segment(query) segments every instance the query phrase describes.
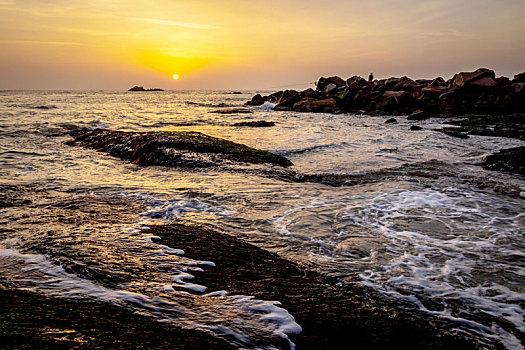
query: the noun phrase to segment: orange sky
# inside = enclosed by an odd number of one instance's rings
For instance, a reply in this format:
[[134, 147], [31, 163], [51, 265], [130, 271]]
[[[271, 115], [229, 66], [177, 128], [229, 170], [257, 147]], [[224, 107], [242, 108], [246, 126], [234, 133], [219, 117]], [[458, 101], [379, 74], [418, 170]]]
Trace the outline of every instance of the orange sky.
[[[457, 71], [486, 67], [496, 70], [498, 75], [513, 75], [525, 70], [525, 1], [521, 0], [375, 0], [363, 1], [341, 0], [269, 0], [263, 1], [147, 0], [0, 0], [0, 89], [125, 89], [135, 85], [173, 89], [274, 89], [288, 87], [302, 88], [319, 77], [336, 74], [345, 77], [357, 74], [367, 76], [372, 70], [376, 77], [408, 75], [414, 78], [441, 76], [448, 78]], [[177, 73], [181, 78], [176, 81], [170, 77]]]

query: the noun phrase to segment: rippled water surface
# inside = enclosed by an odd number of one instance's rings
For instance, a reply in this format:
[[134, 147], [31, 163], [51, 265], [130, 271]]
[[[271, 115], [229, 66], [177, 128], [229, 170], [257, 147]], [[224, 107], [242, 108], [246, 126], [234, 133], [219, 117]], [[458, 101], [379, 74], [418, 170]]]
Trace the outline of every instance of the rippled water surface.
[[[442, 120], [431, 120], [420, 123], [425, 130], [408, 132], [410, 125], [403, 116], [397, 117], [399, 124], [384, 124], [384, 117], [276, 112], [264, 107], [248, 107], [250, 113], [224, 114], [225, 110], [241, 107], [253, 94], [234, 95], [222, 92], [0, 92], [0, 176], [4, 185], [18, 186], [11, 195], [29, 204], [0, 208], [0, 282], [4, 285], [75, 297], [89, 296], [130, 306], [155, 317], [229, 336], [233, 343], [265, 347], [301, 330], [288, 313], [275, 302], [222, 293], [207, 295], [204, 287], [191, 283], [191, 273], [214, 263], [187, 259], [181, 251], [154, 243], [139, 229], [152, 223], [176, 221], [208, 224], [340, 279], [344, 283], [363, 283], [393, 297], [404, 299], [428, 313], [459, 321], [473, 334], [502, 340], [508, 348], [519, 348], [525, 332], [525, 178], [515, 175], [486, 171], [477, 165], [487, 153], [524, 144], [519, 140], [474, 136], [464, 141], [432, 130], [441, 127]], [[70, 130], [81, 127], [127, 130], [193, 130], [263, 149], [289, 157], [299, 178], [318, 173], [317, 179], [346, 178], [344, 186], [331, 186], [329, 181], [284, 181], [267, 175], [254, 165], [249, 172], [186, 171], [170, 168], [137, 166], [92, 150], [65, 146]], [[268, 128], [233, 127], [232, 123], [251, 120], [275, 121], [278, 125]]]

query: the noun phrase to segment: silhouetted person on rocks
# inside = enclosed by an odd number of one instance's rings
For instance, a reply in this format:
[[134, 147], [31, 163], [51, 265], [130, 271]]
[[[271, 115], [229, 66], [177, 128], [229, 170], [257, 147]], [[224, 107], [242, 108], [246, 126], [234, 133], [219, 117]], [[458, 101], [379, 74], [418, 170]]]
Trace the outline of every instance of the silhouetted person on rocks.
[[373, 73], [370, 73], [368, 80], [370, 82], [372, 82], [374, 80], [374, 76]]

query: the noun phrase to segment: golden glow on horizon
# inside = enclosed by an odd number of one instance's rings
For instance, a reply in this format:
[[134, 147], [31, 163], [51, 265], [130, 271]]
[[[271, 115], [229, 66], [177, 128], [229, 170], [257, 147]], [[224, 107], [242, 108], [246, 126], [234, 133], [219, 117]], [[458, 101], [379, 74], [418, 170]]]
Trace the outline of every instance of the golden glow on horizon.
[[432, 1], [406, 0], [389, 3], [379, 0], [370, 0], [364, 3], [345, 0], [334, 0], [330, 2], [305, 0], [225, 1], [156, 0], [154, 7], [149, 0], [38, 1], [34, 0], [0, 0], [0, 25], [2, 54], [0, 58], [0, 88], [62, 89], [122, 89], [139, 82], [143, 85], [156, 86], [164, 84], [176, 72], [182, 78], [175, 86], [181, 89], [232, 89], [269, 88], [311, 82], [323, 75], [340, 75], [346, 78], [355, 74], [366, 76], [373, 70], [377, 78], [406, 75], [415, 78], [432, 78], [440, 74], [447, 78], [457, 71], [488, 67], [508, 76], [521, 72], [525, 61], [525, 23], [521, 15], [525, 10], [525, 1], [483, 0], [483, 5], [473, 7], [468, 0], [450, 0]]
[[172, 76], [174, 80], [178, 80], [179, 79], [179, 75], [175, 74]]

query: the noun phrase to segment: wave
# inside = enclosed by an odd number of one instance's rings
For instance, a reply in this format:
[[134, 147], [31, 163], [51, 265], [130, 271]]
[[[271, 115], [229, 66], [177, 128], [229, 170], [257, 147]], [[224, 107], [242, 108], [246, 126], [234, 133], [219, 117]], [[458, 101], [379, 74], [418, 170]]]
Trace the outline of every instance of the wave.
[[298, 149], [286, 150], [277, 150], [271, 152], [273, 153], [284, 156], [295, 154], [300, 154], [320, 150], [332, 148], [343, 148], [351, 145], [350, 143], [346, 142], [336, 142], [338, 143], [333, 143], [320, 145], [316, 145], [308, 147]]
[[217, 108], [234, 107], [234, 105], [225, 103], [206, 103], [190, 101], [188, 101], [184, 102], [188, 105], [194, 106], [205, 107]]
[[8, 107], [19, 108], [23, 108], [36, 109], [43, 110], [58, 109], [58, 107], [54, 105], [28, 105], [14, 104], [10, 104], [12, 105], [8, 105]]

